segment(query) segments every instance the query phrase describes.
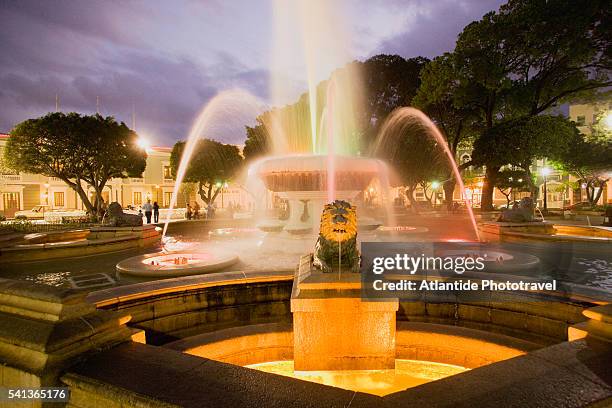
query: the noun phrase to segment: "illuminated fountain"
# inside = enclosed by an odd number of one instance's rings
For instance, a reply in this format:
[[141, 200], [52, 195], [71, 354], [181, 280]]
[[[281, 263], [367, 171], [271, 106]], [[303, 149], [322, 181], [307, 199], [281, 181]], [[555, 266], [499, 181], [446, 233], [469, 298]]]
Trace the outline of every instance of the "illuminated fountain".
[[[317, 223], [324, 204], [329, 199], [328, 180], [328, 156], [322, 155], [294, 155], [265, 159], [257, 164], [252, 170], [263, 182], [267, 188], [289, 202], [289, 217], [284, 227], [285, 231], [292, 233], [310, 233]], [[375, 179], [386, 172], [386, 166], [379, 160], [361, 157], [337, 156], [333, 158], [335, 167], [334, 178], [335, 197], [339, 199], [352, 200], [360, 193]], [[366, 224], [362, 224], [364, 228], [372, 227], [373, 230], [381, 224], [371, 221]], [[268, 224], [263, 223], [262, 228], [266, 228]]]
[[116, 266], [118, 273], [138, 277], [169, 277], [195, 275], [214, 272], [222, 270], [238, 262], [238, 257], [235, 253], [214, 251], [208, 252], [195, 252], [179, 251], [181, 252], [155, 253], [132, 257], [119, 262]]

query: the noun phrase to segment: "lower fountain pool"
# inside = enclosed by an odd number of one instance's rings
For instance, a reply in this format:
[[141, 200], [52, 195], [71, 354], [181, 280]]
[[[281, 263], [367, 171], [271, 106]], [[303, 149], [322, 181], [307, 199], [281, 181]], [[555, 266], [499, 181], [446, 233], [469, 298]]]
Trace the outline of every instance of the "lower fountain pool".
[[360, 392], [383, 396], [433, 381], [439, 380], [453, 375], [462, 373], [471, 369], [455, 365], [424, 361], [401, 359], [395, 359], [395, 370], [356, 370], [312, 371], [294, 371], [294, 364], [292, 360], [263, 362], [244, 366], [261, 371], [345, 389]]

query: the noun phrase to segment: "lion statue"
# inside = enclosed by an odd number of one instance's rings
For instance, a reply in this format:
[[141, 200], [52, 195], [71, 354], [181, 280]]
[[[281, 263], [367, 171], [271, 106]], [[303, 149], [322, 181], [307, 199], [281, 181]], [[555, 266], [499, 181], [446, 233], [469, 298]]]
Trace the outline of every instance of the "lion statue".
[[103, 219], [102, 224], [106, 226], [118, 227], [131, 226], [143, 226], [143, 221], [141, 216], [133, 214], [125, 214], [121, 206], [117, 201], [110, 203], [106, 212]]
[[345, 201], [337, 200], [332, 203], [325, 205], [321, 218], [320, 231], [313, 256], [313, 265], [324, 272], [331, 272], [338, 271], [338, 267], [343, 271], [359, 272], [360, 262], [359, 253], [357, 247], [357, 220], [355, 207]]
[[533, 200], [529, 197], [523, 197], [519, 203], [514, 205], [512, 209], [503, 210], [498, 219], [496, 220], [499, 222], [514, 222], [512, 223], [531, 222], [536, 221], [534, 218], [534, 214], [535, 206]]

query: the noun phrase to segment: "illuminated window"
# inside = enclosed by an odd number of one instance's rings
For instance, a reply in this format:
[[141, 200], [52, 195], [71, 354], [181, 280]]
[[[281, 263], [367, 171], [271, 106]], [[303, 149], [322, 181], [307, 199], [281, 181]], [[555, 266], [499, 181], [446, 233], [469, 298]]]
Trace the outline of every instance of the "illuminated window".
[[65, 205], [64, 196], [64, 192], [54, 192], [53, 198], [54, 200], [54, 205], [57, 207], [62, 207]]
[[142, 192], [133, 192], [133, 204], [136, 205], [141, 205], [142, 203]]
[[171, 166], [163, 166], [163, 178], [166, 179], [170, 179], [174, 178], [172, 176]]
[[172, 194], [172, 192], [164, 192], [163, 200], [163, 204], [165, 207], [169, 207], [170, 205]]

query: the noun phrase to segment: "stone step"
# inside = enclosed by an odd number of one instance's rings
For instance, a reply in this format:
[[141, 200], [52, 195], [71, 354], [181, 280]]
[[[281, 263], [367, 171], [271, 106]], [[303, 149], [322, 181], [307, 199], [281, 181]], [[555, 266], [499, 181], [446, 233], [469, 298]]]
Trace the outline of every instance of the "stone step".
[[612, 304], [606, 304], [608, 305], [603, 305], [584, 310], [583, 315], [588, 318], [594, 320], [607, 323], [612, 324]]

